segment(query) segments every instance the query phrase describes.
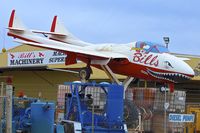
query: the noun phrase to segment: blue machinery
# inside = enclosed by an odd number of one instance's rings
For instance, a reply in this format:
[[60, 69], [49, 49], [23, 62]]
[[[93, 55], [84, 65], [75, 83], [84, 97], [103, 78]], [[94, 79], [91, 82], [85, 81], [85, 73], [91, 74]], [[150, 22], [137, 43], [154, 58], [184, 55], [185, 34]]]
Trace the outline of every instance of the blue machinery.
[[[123, 118], [123, 86], [118, 85], [114, 84], [107, 84], [85, 83], [65, 83], [65, 85], [69, 86], [69, 93], [66, 93], [65, 110], [65, 118], [59, 123], [55, 125], [54, 118], [55, 108], [55, 104], [50, 102], [39, 102], [35, 99], [30, 98], [26, 99], [20, 98], [13, 102], [15, 103], [13, 107], [12, 129], [12, 133], [74, 133], [92, 133], [90, 132], [99, 133], [127, 133], [127, 128]], [[6, 127], [5, 123], [6, 119], [3, 115], [0, 124], [0, 133], [5, 133], [5, 129]]]
[[[102, 132], [123, 133], [127, 132], [127, 129], [123, 119], [123, 91], [124, 93], [123, 86], [122, 86], [114, 84], [106, 84], [86, 83], [65, 83], [65, 85], [69, 85], [70, 87], [70, 93], [67, 94], [66, 106], [66, 121], [62, 121], [70, 123], [71, 122], [67, 120], [76, 121], [77, 127], [75, 124], [74, 127], [80, 128], [80, 124], [81, 126], [81, 131], [90, 133], [91, 132]], [[100, 92], [104, 94], [105, 94], [104, 101], [105, 99], [105, 104], [103, 108], [98, 110], [98, 106], [94, 105], [96, 101], [93, 99], [99, 99], [100, 96], [95, 93], [95, 92], [99, 93]], [[95, 108], [99, 111], [94, 112]], [[101, 91], [94, 91], [98, 89]], [[87, 89], [90, 88], [92, 89]]]
[[[30, 98], [14, 98], [13, 103], [12, 124], [12, 133], [54, 133], [54, 122], [55, 104], [53, 103], [44, 102], [40, 102], [36, 99]], [[4, 115], [3, 113], [3, 115], [0, 122], [0, 133], [6, 133], [6, 119]]]

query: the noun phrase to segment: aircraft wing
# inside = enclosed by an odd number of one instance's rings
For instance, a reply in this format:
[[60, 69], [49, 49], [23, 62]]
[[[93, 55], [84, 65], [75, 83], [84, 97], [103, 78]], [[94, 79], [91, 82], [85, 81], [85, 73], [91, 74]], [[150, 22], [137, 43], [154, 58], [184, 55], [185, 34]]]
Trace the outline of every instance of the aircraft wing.
[[22, 44], [31, 45], [33, 46], [45, 48], [55, 50], [66, 52], [66, 53], [69, 52], [85, 56], [88, 56], [86, 57], [93, 60], [97, 60], [116, 59], [116, 58], [127, 59], [128, 61], [128, 57], [124, 55], [119, 53], [115, 53], [110, 51], [101, 51], [88, 49], [84, 47], [76, 46], [68, 44], [63, 45], [59, 44], [52, 45], [39, 43], [32, 42], [20, 40], [15, 40], [15, 42], [22, 43]]

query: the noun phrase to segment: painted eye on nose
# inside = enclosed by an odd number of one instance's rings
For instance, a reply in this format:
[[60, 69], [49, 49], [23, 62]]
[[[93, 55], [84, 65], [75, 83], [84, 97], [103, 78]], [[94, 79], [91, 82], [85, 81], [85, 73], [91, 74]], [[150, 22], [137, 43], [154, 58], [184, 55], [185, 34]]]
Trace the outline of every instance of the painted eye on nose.
[[166, 65], [167, 65], [172, 68], [173, 68], [173, 67], [169, 61], [165, 61]]

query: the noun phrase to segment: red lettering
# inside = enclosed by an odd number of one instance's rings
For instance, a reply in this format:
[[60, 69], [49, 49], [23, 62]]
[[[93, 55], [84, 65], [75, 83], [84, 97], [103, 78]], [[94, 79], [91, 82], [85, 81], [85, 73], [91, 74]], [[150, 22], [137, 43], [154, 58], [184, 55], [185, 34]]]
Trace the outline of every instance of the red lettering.
[[154, 66], [156, 66], [157, 67], [159, 63], [158, 59], [154, 64]]
[[140, 57], [143, 55], [139, 52], [140, 53], [134, 53], [133, 61], [135, 62], [139, 62], [140, 61]]
[[156, 57], [153, 57], [150, 63], [150, 65], [158, 66], [158, 59], [157, 61], [158, 56], [154, 56]]
[[150, 64], [151, 60], [151, 59], [153, 55], [152, 54], [148, 56], [145, 61], [144, 64]]
[[142, 53], [139, 51], [135, 53], [134, 52], [133, 61], [136, 62], [143, 63], [144, 64], [153, 66], [157, 67], [159, 63], [158, 56], [159, 55], [153, 56], [153, 54], [148, 55], [147, 53]]
[[23, 53], [18, 56], [18, 58], [34, 58], [35, 56], [33, 52], [29, 52], [31, 53]]
[[140, 59], [140, 63], [144, 63], [147, 55], [146, 54]]

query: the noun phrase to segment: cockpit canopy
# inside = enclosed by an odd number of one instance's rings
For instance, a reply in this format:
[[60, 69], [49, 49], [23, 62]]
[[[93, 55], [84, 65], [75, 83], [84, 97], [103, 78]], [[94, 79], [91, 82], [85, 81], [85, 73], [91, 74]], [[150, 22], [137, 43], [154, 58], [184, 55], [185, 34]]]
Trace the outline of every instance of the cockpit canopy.
[[150, 42], [148, 42], [138, 41], [137, 43], [136, 41], [136, 46], [134, 46], [138, 49], [146, 51], [148, 54], [148, 52], [159, 53], [168, 53], [169, 51], [165, 46], [158, 44]]

